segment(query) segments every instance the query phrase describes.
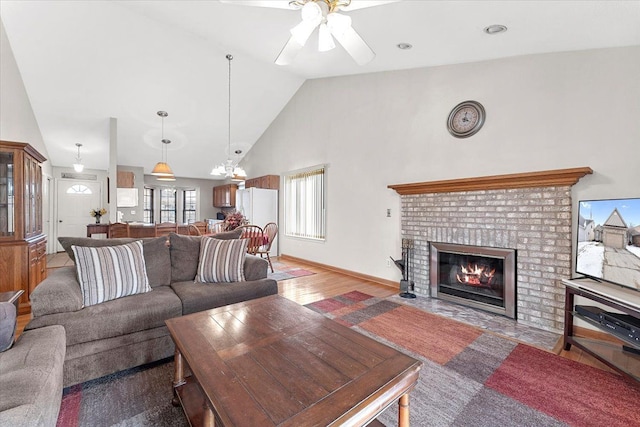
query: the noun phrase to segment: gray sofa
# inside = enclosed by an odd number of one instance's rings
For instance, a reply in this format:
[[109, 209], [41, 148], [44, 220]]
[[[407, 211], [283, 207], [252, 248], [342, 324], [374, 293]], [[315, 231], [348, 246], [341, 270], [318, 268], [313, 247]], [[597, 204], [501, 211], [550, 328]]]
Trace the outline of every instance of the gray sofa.
[[[233, 283], [194, 283], [199, 259], [201, 237], [172, 234], [167, 237], [140, 239], [116, 239], [60, 238], [61, 244], [73, 259], [72, 245], [85, 246], [103, 246], [127, 243], [137, 240], [142, 240], [147, 273], [152, 291], [105, 302], [83, 308], [81, 291], [76, 276], [75, 266], [55, 269], [31, 294], [32, 319], [24, 330], [30, 331], [52, 325], [62, 325], [66, 333], [66, 354], [64, 362], [64, 387], [79, 383], [115, 372], [172, 356], [174, 352], [174, 346], [164, 322], [168, 319], [191, 313], [277, 293], [277, 282], [267, 278], [267, 261], [247, 254], [244, 266], [245, 281]], [[222, 234], [221, 238], [239, 238], [239, 231]]]
[[33, 427], [40, 426], [44, 427], [55, 426], [60, 408], [63, 386], [63, 366], [65, 355], [65, 332], [63, 326], [55, 325], [22, 333], [10, 349], [0, 353], [0, 426], [23, 427]]

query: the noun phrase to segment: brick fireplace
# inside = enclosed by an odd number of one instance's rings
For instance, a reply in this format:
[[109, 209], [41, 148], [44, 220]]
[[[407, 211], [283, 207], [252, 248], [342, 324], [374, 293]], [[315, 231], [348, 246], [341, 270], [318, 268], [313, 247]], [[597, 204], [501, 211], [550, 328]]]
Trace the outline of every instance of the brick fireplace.
[[592, 172], [589, 167], [549, 171], [388, 186], [401, 194], [401, 213], [402, 237], [414, 240], [412, 265], [416, 294], [430, 296], [430, 244], [439, 243], [510, 249], [517, 252], [515, 297], [516, 301], [516, 318], [520, 322], [555, 332], [562, 331], [564, 319], [564, 288], [560, 280], [571, 277], [572, 267], [572, 211], [571, 188], [581, 177]]

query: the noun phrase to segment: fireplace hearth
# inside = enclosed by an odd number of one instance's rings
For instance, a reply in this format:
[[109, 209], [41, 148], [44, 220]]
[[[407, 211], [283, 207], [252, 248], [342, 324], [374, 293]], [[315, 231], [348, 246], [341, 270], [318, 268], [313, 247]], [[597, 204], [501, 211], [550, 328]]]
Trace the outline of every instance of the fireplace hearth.
[[516, 318], [516, 250], [508, 249], [434, 242], [430, 242], [430, 289], [432, 297], [444, 299], [507, 316], [511, 318]]

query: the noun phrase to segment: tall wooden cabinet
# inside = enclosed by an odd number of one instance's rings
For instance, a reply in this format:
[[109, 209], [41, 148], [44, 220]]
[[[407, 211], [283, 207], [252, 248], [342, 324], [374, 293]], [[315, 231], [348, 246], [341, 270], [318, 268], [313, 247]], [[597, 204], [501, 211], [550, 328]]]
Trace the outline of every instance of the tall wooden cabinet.
[[25, 291], [20, 300], [19, 314], [30, 313], [29, 294], [46, 275], [46, 237], [43, 233], [42, 200], [42, 176], [41, 163], [47, 159], [27, 143], [0, 141], [0, 292], [20, 290]]

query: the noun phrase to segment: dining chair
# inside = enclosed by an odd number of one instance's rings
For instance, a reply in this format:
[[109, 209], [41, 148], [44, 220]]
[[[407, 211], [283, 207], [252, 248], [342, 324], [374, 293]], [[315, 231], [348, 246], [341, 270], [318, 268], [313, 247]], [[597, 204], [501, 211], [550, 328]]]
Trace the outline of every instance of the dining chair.
[[129, 231], [129, 223], [121, 223], [110, 223], [109, 225], [108, 238], [128, 238], [130, 234]]
[[176, 223], [168, 222], [163, 222], [165, 223], [156, 224], [155, 227], [155, 236], [157, 237], [164, 236], [168, 236], [171, 232], [176, 233], [178, 232], [178, 228]]
[[262, 228], [256, 225], [245, 225], [237, 228], [242, 230], [240, 237], [242, 239], [248, 239], [249, 241], [247, 249], [247, 253], [255, 255], [259, 251], [260, 246], [264, 244], [264, 237]]
[[198, 236], [202, 235], [201, 231], [200, 230], [196, 225], [192, 223], [193, 224], [188, 224], [187, 229], [188, 227], [188, 235]]
[[209, 234], [215, 234], [226, 231], [227, 226], [225, 222], [218, 222], [212, 225], [209, 229]]
[[270, 252], [272, 244], [276, 237], [278, 233], [278, 228], [277, 224], [271, 222], [264, 226], [263, 233], [263, 243], [258, 249], [256, 253], [263, 257], [263, 255], [266, 255], [269, 265], [273, 274], [274, 271], [273, 266], [270, 257]]
[[[190, 224], [190, 225], [194, 226], [198, 229], [199, 233], [196, 235], [202, 235], [207, 233], [207, 224], [203, 221], [196, 221]], [[191, 234], [191, 231], [188, 233]]]

